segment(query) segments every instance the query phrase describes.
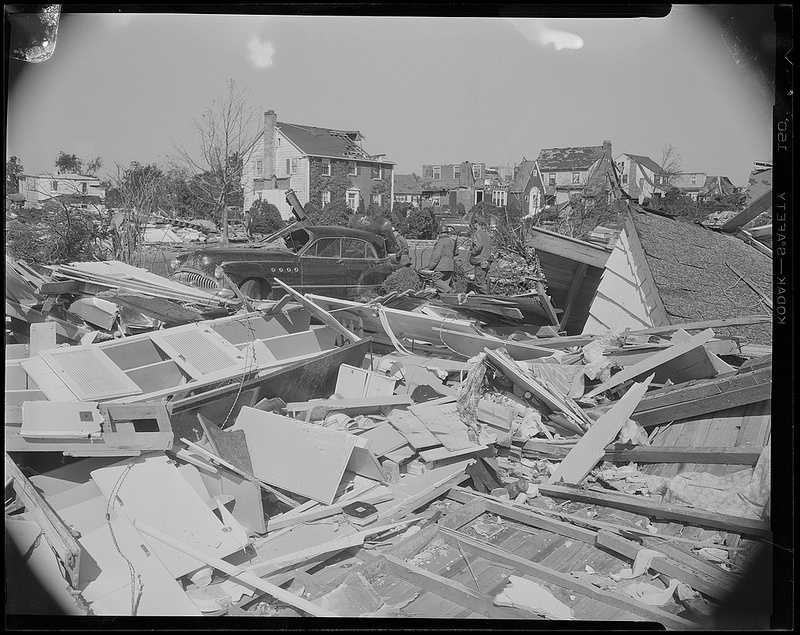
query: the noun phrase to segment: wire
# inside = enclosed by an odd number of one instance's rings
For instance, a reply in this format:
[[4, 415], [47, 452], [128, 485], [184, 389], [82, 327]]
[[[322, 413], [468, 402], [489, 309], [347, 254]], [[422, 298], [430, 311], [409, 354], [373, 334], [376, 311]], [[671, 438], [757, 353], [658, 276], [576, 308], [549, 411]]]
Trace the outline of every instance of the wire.
[[225, 418], [220, 426], [220, 429], [226, 429], [228, 421], [237, 403], [242, 391], [246, 380], [256, 363], [256, 358], [255, 343], [257, 339], [256, 334], [250, 319], [244, 320], [235, 317], [234, 321], [245, 326], [249, 330], [251, 337], [250, 345], [247, 349], [248, 353], [252, 352], [252, 357], [250, 361], [246, 363], [246, 367], [242, 373], [242, 375], [237, 392], [229, 410]]
[[128, 566], [130, 575], [131, 595], [131, 615], [135, 617], [143, 590], [143, 584], [141, 580], [141, 575], [137, 574], [136, 570], [131, 561], [122, 551], [117, 540], [111, 520], [111, 514], [120, 489], [123, 483], [125, 478], [133, 467], [134, 463], [130, 463], [125, 468], [118, 478], [111, 490], [107, 504], [106, 511], [106, 519], [115, 549], [126, 562]]

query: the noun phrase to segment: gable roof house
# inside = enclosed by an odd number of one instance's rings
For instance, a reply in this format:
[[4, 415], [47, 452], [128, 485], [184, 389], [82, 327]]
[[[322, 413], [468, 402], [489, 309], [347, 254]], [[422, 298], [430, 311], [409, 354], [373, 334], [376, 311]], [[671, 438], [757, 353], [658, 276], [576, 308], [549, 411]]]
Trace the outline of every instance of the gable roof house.
[[466, 161], [456, 164], [423, 164], [422, 169], [421, 200], [423, 206], [446, 207], [454, 208], [458, 203], [462, 203], [467, 211], [476, 203], [483, 199], [483, 192], [482, 185], [486, 170], [485, 164]]
[[509, 188], [509, 196], [515, 198], [527, 217], [533, 217], [540, 213], [544, 206], [543, 191], [543, 185], [540, 179], [535, 160], [528, 160], [523, 157], [522, 161], [516, 166], [513, 179]]
[[285, 200], [285, 192], [292, 188], [303, 205], [312, 202], [321, 208], [339, 198], [355, 211], [362, 200], [366, 208], [372, 203], [389, 211], [393, 198], [393, 173], [394, 163], [386, 159], [384, 154], [372, 155], [364, 150], [361, 143], [365, 137], [357, 130], [343, 130], [280, 122], [273, 110], [264, 113], [264, 124], [243, 167], [242, 182], [244, 193], [243, 207], [248, 210], [255, 200], [261, 199], [270, 202], [278, 208], [284, 219], [292, 218], [291, 209]]
[[[676, 323], [731, 318], [768, 312], [764, 298], [741, 279], [740, 274], [769, 299], [772, 294], [772, 259], [734, 236], [708, 230], [699, 225], [648, 212], [629, 200], [622, 221], [622, 230], [608, 259], [583, 329], [584, 333], [598, 334], [628, 328], [632, 330], [672, 325]], [[748, 343], [767, 345], [771, 343], [771, 324], [754, 325], [714, 329], [717, 337], [741, 338]]]
[[620, 184], [623, 190], [633, 199], [638, 200], [640, 204], [649, 199], [663, 195], [669, 187], [669, 178], [665, 171], [650, 157], [628, 153], [623, 153], [616, 157], [615, 162], [620, 174]]
[[542, 194], [546, 203], [559, 205], [576, 196], [594, 198], [605, 192], [611, 192], [618, 181], [612, 156], [612, 145], [610, 141], [604, 141], [602, 146], [586, 146], [545, 149], [541, 150], [536, 161], [539, 178], [542, 184]]
[[419, 207], [422, 193], [422, 180], [414, 173], [410, 174], [394, 174], [394, 194], [393, 198], [394, 202], [403, 202], [410, 203], [415, 207]]
[[93, 209], [101, 209], [104, 204], [106, 192], [99, 178], [90, 175], [41, 173], [37, 174], [24, 173], [19, 176], [19, 192], [24, 198], [24, 205], [33, 208], [41, 209], [46, 202], [60, 202], [74, 206]]

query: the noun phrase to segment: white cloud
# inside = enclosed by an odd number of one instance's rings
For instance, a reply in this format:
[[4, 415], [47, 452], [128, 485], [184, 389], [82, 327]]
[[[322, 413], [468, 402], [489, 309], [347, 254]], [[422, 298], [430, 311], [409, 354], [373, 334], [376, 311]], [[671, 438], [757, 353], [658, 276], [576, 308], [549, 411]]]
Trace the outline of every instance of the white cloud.
[[275, 51], [275, 47], [271, 42], [261, 39], [257, 36], [253, 35], [248, 42], [247, 46], [248, 50], [248, 59], [255, 68], [262, 69], [271, 67], [273, 63], [273, 58]]
[[584, 44], [583, 40], [579, 35], [566, 31], [551, 28], [544, 21], [537, 19], [516, 19], [511, 21], [515, 29], [519, 32], [529, 41], [540, 46], [545, 47], [552, 45], [555, 50], [558, 51], [566, 49], [571, 50], [578, 50], [583, 48]]

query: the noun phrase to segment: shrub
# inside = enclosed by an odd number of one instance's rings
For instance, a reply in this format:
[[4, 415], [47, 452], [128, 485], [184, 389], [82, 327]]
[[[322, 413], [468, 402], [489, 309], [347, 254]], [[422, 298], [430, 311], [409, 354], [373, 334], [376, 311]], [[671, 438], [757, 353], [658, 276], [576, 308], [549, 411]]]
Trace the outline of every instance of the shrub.
[[409, 212], [407, 219], [407, 227], [405, 232], [406, 238], [417, 239], [430, 239], [435, 238], [438, 230], [438, 222], [434, 214], [433, 209], [431, 207], [422, 209], [415, 209]]
[[330, 203], [320, 210], [315, 204], [309, 203], [304, 206], [310, 223], [318, 225], [333, 225], [346, 226], [353, 211], [343, 202], [339, 201], [335, 201]]
[[388, 293], [394, 291], [400, 293], [408, 290], [417, 291], [422, 289], [423, 284], [418, 274], [410, 267], [401, 267], [390, 274], [384, 281], [382, 285], [382, 293]]
[[283, 228], [285, 223], [277, 207], [272, 204], [262, 200], [256, 200], [251, 207], [250, 211], [252, 218], [251, 232], [268, 235], [276, 232]]

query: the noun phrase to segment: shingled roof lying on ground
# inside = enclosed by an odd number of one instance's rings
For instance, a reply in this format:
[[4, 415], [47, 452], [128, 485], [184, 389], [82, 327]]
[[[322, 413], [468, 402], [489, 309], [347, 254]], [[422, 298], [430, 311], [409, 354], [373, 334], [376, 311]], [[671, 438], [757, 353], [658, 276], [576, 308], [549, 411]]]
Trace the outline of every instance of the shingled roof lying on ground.
[[[738, 238], [708, 230], [699, 225], [635, 210], [642, 209], [632, 206], [631, 217], [662, 300], [672, 323], [727, 318], [766, 312], [766, 308], [762, 300], [728, 265], [744, 276], [768, 298], [772, 298], [772, 260]], [[771, 324], [759, 325], [719, 330], [718, 336], [737, 336], [752, 344], [771, 344]]]

